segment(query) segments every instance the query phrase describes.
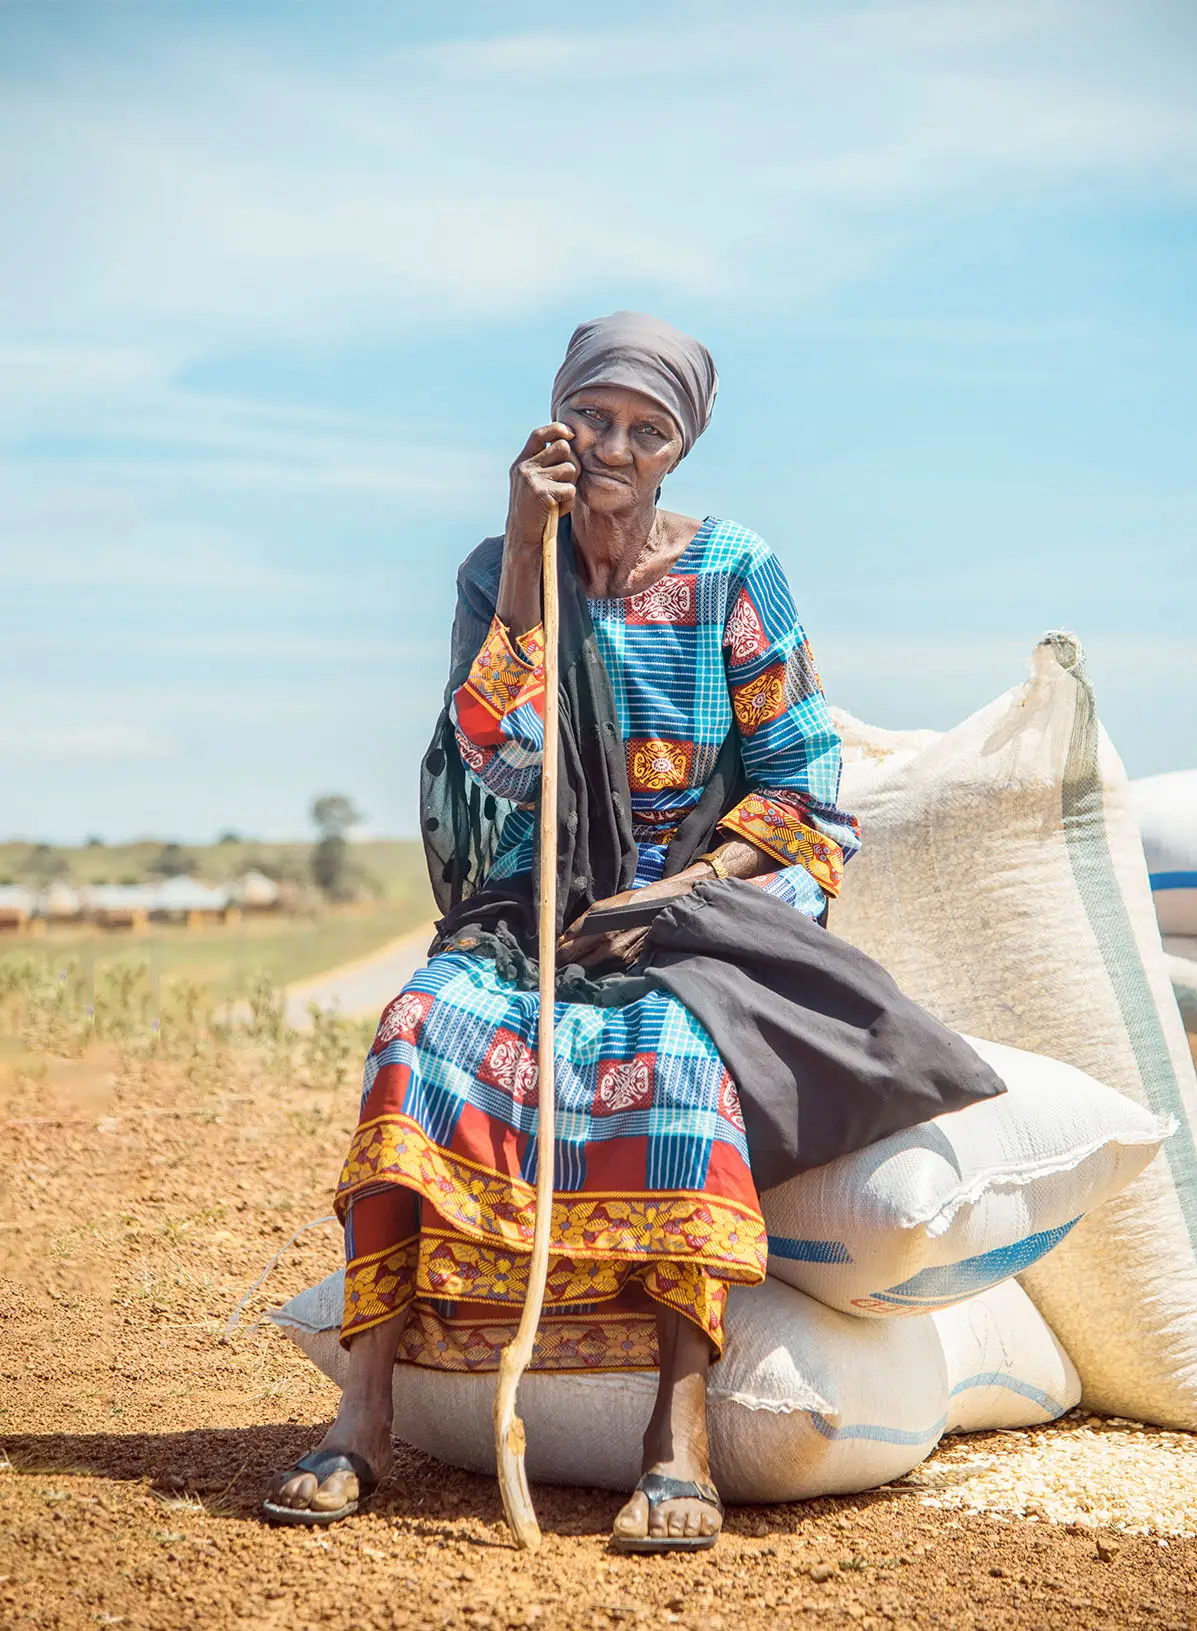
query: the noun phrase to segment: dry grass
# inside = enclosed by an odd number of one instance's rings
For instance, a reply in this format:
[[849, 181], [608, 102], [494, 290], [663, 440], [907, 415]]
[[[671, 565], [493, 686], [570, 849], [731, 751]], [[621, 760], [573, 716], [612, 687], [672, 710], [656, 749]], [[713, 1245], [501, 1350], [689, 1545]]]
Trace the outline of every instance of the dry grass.
[[163, 985], [177, 979], [189, 980], [226, 999], [261, 979], [284, 987], [367, 955], [426, 921], [432, 913], [425, 893], [409, 900], [330, 908], [317, 905], [304, 914], [250, 916], [230, 925], [216, 924], [190, 929], [182, 925], [154, 923], [143, 930], [103, 930], [90, 925], [61, 925], [38, 937], [0, 936], [0, 965], [38, 963], [53, 975], [73, 966], [78, 979], [99, 977], [114, 966], [144, 967], [151, 979]]
[[357, 1072], [373, 1034], [374, 1022], [314, 1011], [312, 1029], [297, 1033], [285, 1021], [283, 994], [267, 976], [255, 977], [240, 992], [234, 1018], [222, 993], [189, 978], [159, 981], [145, 962], [120, 962], [90, 970], [76, 960], [57, 968], [33, 954], [0, 959], [0, 1032], [11, 1069], [34, 1084], [44, 1080], [52, 1061], [78, 1060], [103, 1049], [118, 1076], [139, 1075], [161, 1066], [175, 1066], [192, 1085], [224, 1083], [251, 1059], [255, 1071], [272, 1080], [296, 1080], [316, 1089], [342, 1089]]

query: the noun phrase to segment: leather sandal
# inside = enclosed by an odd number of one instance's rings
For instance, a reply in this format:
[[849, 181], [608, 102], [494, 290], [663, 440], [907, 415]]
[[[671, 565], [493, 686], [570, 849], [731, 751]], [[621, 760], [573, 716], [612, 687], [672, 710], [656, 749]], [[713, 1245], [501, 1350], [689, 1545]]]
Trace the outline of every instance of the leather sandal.
[[357, 1476], [359, 1487], [358, 1495], [338, 1508], [329, 1510], [285, 1506], [269, 1498], [263, 1502], [262, 1511], [268, 1522], [281, 1525], [325, 1526], [338, 1522], [358, 1511], [360, 1503], [369, 1497], [378, 1485], [367, 1462], [358, 1454], [316, 1449], [303, 1457], [290, 1469], [288, 1477], [298, 1473], [309, 1473], [316, 1478], [318, 1487], [336, 1472], [352, 1472]]
[[[717, 1491], [712, 1483], [678, 1479], [654, 1473], [642, 1475], [636, 1486], [636, 1492], [644, 1493], [649, 1503], [649, 1516], [662, 1505], [673, 1500], [686, 1499], [697, 1500], [712, 1507], [722, 1519], [724, 1509]], [[616, 1533], [612, 1538], [612, 1545], [616, 1551], [631, 1553], [659, 1553], [710, 1549], [716, 1544], [721, 1530], [709, 1535], [683, 1536], [657, 1535], [627, 1536]]]

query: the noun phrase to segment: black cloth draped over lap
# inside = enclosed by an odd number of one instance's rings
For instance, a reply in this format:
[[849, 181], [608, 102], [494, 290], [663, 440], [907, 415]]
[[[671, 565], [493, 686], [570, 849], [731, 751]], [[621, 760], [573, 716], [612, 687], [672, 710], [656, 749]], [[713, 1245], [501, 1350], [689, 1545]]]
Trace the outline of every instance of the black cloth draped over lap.
[[[733, 879], [707, 882], [663, 907], [651, 926], [641, 960], [631, 970], [589, 971], [573, 966], [557, 971], [559, 999], [618, 1007], [654, 988], [671, 992], [705, 1026], [738, 1088], [755, 1184], [761, 1191], [896, 1131], [1005, 1091], [1000, 1079], [965, 1042], [907, 997], [875, 961], [757, 886]], [[430, 878], [441, 917], [431, 952], [459, 950], [492, 957], [501, 975], [523, 989], [536, 989], [538, 874], [486, 883], [510, 804], [483, 790], [465, 771], [448, 708], [489, 632], [497, 602], [503, 539], [491, 537], [461, 567], [445, 704], [421, 769], [421, 822]], [[637, 865], [625, 755], [610, 680], [599, 651], [565, 516], [559, 534], [560, 653], [557, 931], [597, 902], [631, 888]], [[747, 794], [738, 737], [733, 725], [698, 804], [683, 819], [667, 849], [663, 876], [674, 876], [712, 846], [720, 819]]]

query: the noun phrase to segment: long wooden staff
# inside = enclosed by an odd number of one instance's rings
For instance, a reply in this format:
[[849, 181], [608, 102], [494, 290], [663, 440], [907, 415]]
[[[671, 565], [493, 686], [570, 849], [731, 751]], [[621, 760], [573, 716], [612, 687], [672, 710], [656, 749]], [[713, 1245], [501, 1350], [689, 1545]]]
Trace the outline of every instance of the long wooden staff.
[[537, 1175], [534, 1232], [525, 1302], [516, 1335], [501, 1355], [494, 1405], [498, 1474], [507, 1520], [520, 1549], [537, 1549], [541, 1536], [529, 1491], [525, 1466], [526, 1429], [516, 1410], [517, 1386], [532, 1356], [543, 1305], [551, 1240], [555, 1137], [554, 1052], [556, 925], [558, 743], [558, 682], [559, 670], [557, 548], [558, 510], [553, 504], [543, 531], [544, 733], [539, 840], [539, 1003]]

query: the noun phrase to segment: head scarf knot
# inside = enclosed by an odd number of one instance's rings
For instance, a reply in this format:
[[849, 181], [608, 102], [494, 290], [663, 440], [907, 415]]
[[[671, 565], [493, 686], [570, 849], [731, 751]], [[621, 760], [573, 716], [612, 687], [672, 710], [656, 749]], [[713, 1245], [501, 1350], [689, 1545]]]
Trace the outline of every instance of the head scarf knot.
[[686, 454], [709, 424], [718, 388], [718, 376], [712, 357], [704, 345], [669, 324], [642, 313], [621, 311], [576, 327], [552, 388], [552, 413], [556, 419], [564, 402], [580, 390], [596, 385], [619, 386], [638, 391], [663, 406], [678, 424]]

